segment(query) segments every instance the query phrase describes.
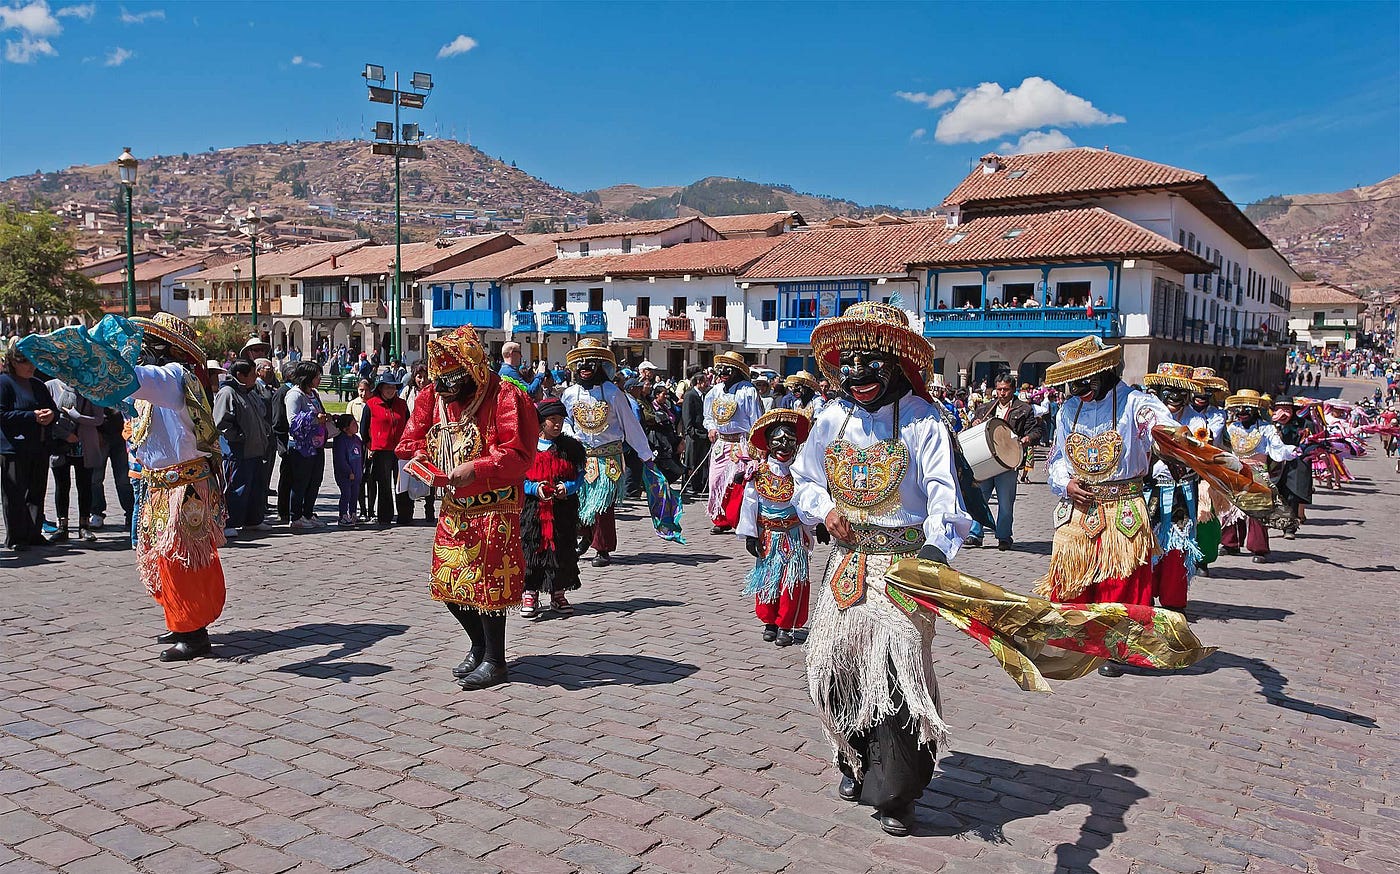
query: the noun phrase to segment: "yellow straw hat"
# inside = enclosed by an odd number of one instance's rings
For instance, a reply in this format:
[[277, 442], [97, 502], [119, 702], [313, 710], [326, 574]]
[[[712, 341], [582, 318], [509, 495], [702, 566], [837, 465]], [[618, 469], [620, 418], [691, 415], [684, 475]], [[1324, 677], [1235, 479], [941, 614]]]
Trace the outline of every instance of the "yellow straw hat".
[[1192, 392], [1199, 392], [1203, 390], [1202, 384], [1193, 379], [1194, 370], [1191, 366], [1171, 363], [1161, 363], [1155, 372], [1144, 375], [1143, 385], [1147, 387], [1161, 385], [1179, 388]]
[[1063, 385], [1118, 366], [1122, 363], [1123, 354], [1121, 346], [1107, 346], [1100, 337], [1090, 335], [1060, 346], [1055, 350], [1061, 359], [1047, 368], [1045, 380], [1048, 385]]

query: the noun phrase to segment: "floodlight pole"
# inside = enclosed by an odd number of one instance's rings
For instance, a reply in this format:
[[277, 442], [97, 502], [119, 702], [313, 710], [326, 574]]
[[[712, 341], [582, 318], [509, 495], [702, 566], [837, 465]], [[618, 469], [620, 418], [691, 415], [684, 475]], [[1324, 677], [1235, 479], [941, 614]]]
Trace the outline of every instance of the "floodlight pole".
[[256, 221], [249, 221], [252, 225], [251, 240], [251, 258], [252, 292], [251, 315], [253, 334], [260, 338], [260, 333], [258, 329], [258, 282], [256, 261], [257, 253], [257, 231], [258, 225]]
[[126, 314], [128, 318], [136, 316], [136, 291], [134, 275], [135, 268], [134, 255], [133, 202], [133, 191], [134, 185], [128, 183], [125, 187], [126, 215], [126, 263], [127, 271], [126, 294]]
[[395, 268], [393, 289], [392, 312], [393, 321], [392, 346], [393, 354], [396, 361], [402, 361], [401, 337], [402, 333], [401, 292], [401, 249], [402, 227], [401, 190], [401, 144], [399, 81], [399, 73], [395, 71], [394, 80], [395, 98], [394, 102], [395, 114], [394, 129], [395, 133], [394, 166], [395, 188]]

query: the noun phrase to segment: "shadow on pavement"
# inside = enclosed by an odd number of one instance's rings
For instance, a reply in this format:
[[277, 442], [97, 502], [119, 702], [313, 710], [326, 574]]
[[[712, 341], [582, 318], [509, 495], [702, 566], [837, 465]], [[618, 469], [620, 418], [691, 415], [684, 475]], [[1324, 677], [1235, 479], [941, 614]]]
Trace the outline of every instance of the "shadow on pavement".
[[389, 671], [390, 666], [373, 663], [340, 661], [366, 649], [384, 638], [406, 633], [408, 625], [375, 623], [308, 623], [276, 631], [259, 629], [239, 630], [213, 636], [212, 643], [219, 648], [221, 656], [240, 663], [248, 663], [258, 656], [301, 647], [334, 644], [337, 648], [322, 656], [276, 667], [277, 671], [346, 682], [354, 678], [380, 675]]
[[1187, 606], [1186, 612], [1192, 621], [1204, 619], [1226, 622], [1236, 619], [1256, 621], [1281, 621], [1294, 614], [1293, 611], [1281, 608], [1260, 607], [1191, 600]]
[[1091, 861], [1113, 842], [1113, 836], [1126, 830], [1124, 819], [1130, 806], [1151, 794], [1133, 781], [1138, 771], [1129, 765], [1113, 763], [1104, 757], [1067, 769], [956, 752], [944, 756], [928, 791], [955, 797], [954, 805], [942, 810], [921, 809], [914, 830], [915, 835], [948, 836], [997, 843], [1011, 843], [1004, 835], [1004, 825], [1019, 819], [1035, 817], [1074, 805], [1088, 805], [1089, 811], [1076, 842], [1056, 845], [1054, 871], [1092, 872]]
[[[637, 597], [625, 600], [601, 601], [592, 602], [586, 601], [573, 603], [574, 611], [573, 616], [579, 616], [612, 613], [628, 614], [644, 610], [665, 607], [683, 606], [684, 602], [643, 597]], [[550, 609], [532, 621], [545, 622], [570, 618]], [[547, 599], [542, 596], [542, 604], [548, 604]]]
[[1374, 729], [1379, 726], [1374, 718], [1338, 708], [1299, 699], [1288, 694], [1285, 690], [1289, 682], [1288, 677], [1262, 659], [1240, 656], [1220, 649], [1200, 662], [1180, 671], [1160, 672], [1138, 672], [1126, 667], [1125, 672], [1147, 678], [1169, 678], [1174, 674], [1206, 674], [1225, 669], [1240, 669], [1250, 674], [1260, 686], [1260, 693], [1269, 704], [1279, 707]]
[[1337, 563], [1320, 554], [1299, 552], [1283, 550], [1273, 550], [1271, 554], [1271, 561], [1288, 562], [1305, 559], [1328, 565], [1344, 571], [1359, 573], [1395, 573], [1397, 570], [1396, 566], [1380, 564], [1367, 567], [1353, 567]]
[[663, 565], [668, 564], [689, 567], [693, 567], [725, 560], [730, 557], [724, 555], [711, 553], [694, 553], [684, 554], [662, 553], [641, 553], [633, 555], [624, 554], [613, 556], [613, 565]]
[[677, 681], [697, 672], [698, 666], [660, 658], [620, 653], [604, 653], [585, 655], [527, 655], [516, 658], [509, 665], [512, 682], [520, 682], [542, 686], [558, 686], [571, 691], [608, 686], [633, 686], [662, 685]]

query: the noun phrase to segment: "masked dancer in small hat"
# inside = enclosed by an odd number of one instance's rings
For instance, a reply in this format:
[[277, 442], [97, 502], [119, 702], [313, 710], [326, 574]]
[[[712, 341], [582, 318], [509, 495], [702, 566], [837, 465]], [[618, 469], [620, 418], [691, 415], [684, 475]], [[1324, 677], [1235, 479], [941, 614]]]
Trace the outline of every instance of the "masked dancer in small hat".
[[[1188, 583], [1195, 576], [1202, 554], [1197, 541], [1198, 507], [1201, 486], [1199, 475], [1179, 463], [1160, 457], [1152, 464], [1153, 491], [1149, 505], [1149, 517], [1153, 520], [1160, 553], [1154, 559], [1154, 583], [1157, 599], [1162, 606], [1178, 610], [1186, 608]], [[1144, 388], [1161, 401], [1176, 422], [1190, 430], [1194, 421], [1188, 400], [1205, 388], [1194, 379], [1194, 369], [1188, 365], [1161, 363], [1155, 372], [1146, 374], [1143, 381]]]
[[[526, 565], [525, 587], [521, 615], [526, 618], [538, 618], [551, 611], [562, 616], [572, 615], [573, 609], [565, 593], [580, 588], [578, 552], [579, 493], [586, 464], [586, 451], [580, 442], [563, 432], [567, 413], [562, 401], [550, 398], [536, 405], [540, 428], [536, 455], [524, 483], [524, 503], [521, 519]], [[551, 598], [548, 606], [540, 602], [542, 592]]]
[[741, 355], [734, 352], [722, 352], [713, 358], [715, 383], [704, 399], [704, 425], [708, 430], [712, 445], [710, 457], [708, 513], [713, 524], [712, 533], [719, 534], [733, 529], [737, 523], [737, 515], [743, 489], [741, 484], [753, 470], [744, 442], [754, 425], [765, 412], [757, 390], [749, 378], [751, 370]]
[[225, 602], [225, 580], [217, 549], [224, 543], [224, 512], [220, 451], [210, 403], [206, 359], [191, 326], [165, 312], [149, 318], [108, 316], [92, 330], [74, 325], [46, 335], [32, 335], [18, 342], [18, 348], [44, 372], [63, 380], [101, 407], [122, 405], [131, 418], [130, 446], [140, 467], [133, 538], [139, 572], [146, 589], [163, 608], [168, 632], [156, 639], [170, 646], [160, 653], [160, 661], [184, 661], [211, 652], [207, 628], [220, 616]]
[[[1271, 465], [1271, 476], [1275, 484], [1278, 495], [1288, 512], [1288, 518], [1284, 533], [1284, 540], [1295, 540], [1297, 527], [1304, 517], [1304, 507], [1313, 501], [1313, 474], [1310, 460], [1301, 454], [1296, 458]], [[1280, 398], [1274, 402], [1273, 421], [1283, 442], [1288, 445], [1301, 448], [1308, 433], [1307, 425], [1297, 416], [1296, 403], [1290, 398]]]
[[[1224, 432], [1223, 445], [1254, 470], [1264, 470], [1270, 462], [1279, 463], [1291, 461], [1300, 455], [1299, 449], [1284, 442], [1275, 426], [1266, 416], [1268, 407], [1264, 396], [1254, 389], [1241, 389], [1226, 399], [1225, 408], [1231, 419]], [[1238, 555], [1242, 548], [1252, 554], [1254, 563], [1264, 563], [1270, 551], [1268, 530], [1262, 520], [1241, 514], [1223, 526], [1221, 545], [1226, 552]]]
[[815, 376], [807, 371], [800, 371], [784, 379], [784, 384], [792, 392], [794, 400], [792, 408], [800, 412], [811, 421], [815, 421], [825, 401], [818, 392], [819, 383]]
[[[794, 409], [777, 409], [763, 415], [752, 429], [748, 442], [763, 458], [755, 475], [746, 483], [736, 533], [745, 540], [746, 549], [755, 559], [755, 567], [747, 577], [743, 593], [755, 597], [755, 614], [764, 625], [763, 640], [785, 647], [794, 644], [793, 632], [804, 627], [808, 618], [810, 587], [809, 561], [814, 531], [803, 525], [793, 504], [794, 481], [789, 467], [812, 427], [808, 418]], [[818, 522], [815, 534], [825, 542], [830, 540], [824, 526]]]
[[804, 525], [824, 524], [834, 542], [810, 623], [806, 658], [809, 689], [841, 771], [840, 798], [874, 806], [887, 833], [907, 835], [913, 806], [932, 777], [937, 744], [946, 739], [932, 657], [933, 615], [886, 587], [884, 573], [901, 558], [918, 556], [943, 564], [954, 556], [973, 525], [961, 499], [953, 436], [929, 396], [925, 381], [934, 351], [897, 306], [859, 301], [840, 316], [820, 322], [811, 335], [814, 352], [825, 378], [841, 387], [842, 396], [822, 407], [791, 469], [794, 480], [793, 502]]
[[527, 395], [492, 372], [474, 328], [467, 325], [428, 342], [428, 382], [396, 449], [400, 458], [432, 463], [444, 476], [431, 484], [445, 489], [437, 523], [431, 562], [430, 589], [433, 599], [444, 602], [471, 639], [470, 653], [452, 670], [463, 690], [481, 689], [506, 682], [506, 612], [522, 603], [525, 571], [520, 520], [524, 481], [535, 455], [539, 433], [539, 416]]
[[[1054, 444], [1047, 463], [1048, 483], [1060, 500], [1053, 513], [1054, 532], [1049, 571], [1037, 581], [1034, 593], [1056, 603], [1115, 603], [1150, 606], [1154, 603], [1153, 559], [1160, 551], [1148, 518], [1143, 483], [1151, 468], [1153, 453], [1152, 427], [1159, 424], [1175, 426], [1171, 413], [1155, 395], [1130, 388], [1122, 380], [1122, 347], [1106, 345], [1095, 335], [1064, 344], [1057, 349], [1060, 360], [1047, 368], [1046, 384], [1066, 386], [1066, 398], [1058, 414]], [[1111, 661], [1098, 668], [1103, 676], [1121, 676], [1122, 670]]]

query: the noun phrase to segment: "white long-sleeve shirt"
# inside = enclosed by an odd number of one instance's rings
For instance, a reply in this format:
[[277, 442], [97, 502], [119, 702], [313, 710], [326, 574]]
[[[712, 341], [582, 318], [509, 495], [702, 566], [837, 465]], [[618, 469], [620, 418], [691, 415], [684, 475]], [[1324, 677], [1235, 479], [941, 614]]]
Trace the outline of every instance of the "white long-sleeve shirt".
[[1224, 410], [1212, 405], [1208, 406], [1204, 411], [1199, 411], [1188, 405], [1184, 411], [1180, 421], [1194, 433], [1202, 428], [1208, 432], [1210, 442], [1218, 446], [1220, 442], [1221, 434], [1226, 424], [1226, 416]]
[[1247, 461], [1262, 461], [1265, 456], [1275, 462], [1284, 462], [1298, 457], [1301, 451], [1298, 447], [1287, 444], [1282, 439], [1275, 425], [1260, 420], [1248, 429], [1237, 423], [1227, 425], [1226, 432], [1230, 449], [1240, 458]]
[[[707, 392], [704, 401], [704, 427], [720, 434], [741, 434], [747, 436], [764, 412], [762, 401], [752, 383], [748, 381], [743, 381], [736, 384], [732, 391], [726, 389], [723, 383], [718, 383]], [[733, 416], [724, 422], [720, 422], [715, 415], [715, 403], [720, 400], [736, 404]]]
[[[644, 462], [653, 460], [654, 456], [645, 432], [631, 404], [631, 398], [613, 383], [605, 382], [598, 386], [586, 388], [576, 383], [566, 388], [561, 398], [568, 414], [565, 424], [566, 432], [573, 436], [589, 449], [609, 443], [620, 441], [627, 443], [637, 454], [639, 459]], [[575, 407], [580, 404], [595, 404], [600, 402], [606, 403], [609, 409], [605, 425], [601, 431], [590, 434], [578, 427], [575, 417]]]
[[844, 428], [843, 440], [862, 450], [882, 441], [900, 439], [910, 452], [909, 466], [898, 487], [899, 505], [880, 515], [870, 516], [867, 523], [884, 527], [920, 526], [928, 544], [938, 547], [951, 561], [973, 525], [963, 504], [959, 490], [951, 443], [954, 438], [944, 424], [938, 411], [928, 402], [909, 394], [898, 401], [899, 423], [894, 423], [894, 404], [871, 413], [846, 399], [831, 401], [823, 407], [791, 468], [795, 481], [794, 504], [804, 525], [820, 523], [837, 504], [829, 492], [825, 464], [826, 449]]
[[1156, 424], [1174, 425], [1175, 421], [1163, 403], [1153, 395], [1135, 390], [1120, 382], [1115, 392], [1111, 392], [1101, 400], [1084, 403], [1077, 397], [1067, 398], [1058, 413], [1054, 444], [1047, 466], [1048, 483], [1053, 493], [1062, 498], [1066, 497], [1068, 481], [1076, 476], [1065, 453], [1065, 443], [1071, 433], [1076, 432], [1091, 438], [1112, 430], [1117, 430], [1122, 441], [1121, 452], [1114, 471], [1105, 480], [1124, 480], [1141, 478], [1149, 472], [1153, 445], [1151, 429]]
[[186, 406], [184, 380], [196, 378], [180, 364], [173, 362], [158, 366], [136, 365], [135, 370], [139, 385], [132, 398], [152, 404], [149, 427], [145, 439], [135, 450], [135, 456], [145, 470], [165, 468], [204, 456], [197, 447], [193, 423]]
[[[751, 477], [746, 483], [741, 504], [738, 523], [735, 529], [737, 535], [743, 537], [759, 537], [759, 519], [762, 512], [776, 517], [793, 505], [793, 501], [777, 503], [759, 495], [757, 488], [757, 477]], [[770, 458], [763, 461], [768, 470], [780, 478], [791, 475], [791, 464], [777, 461]]]

